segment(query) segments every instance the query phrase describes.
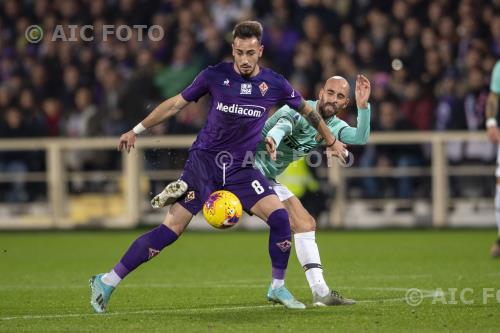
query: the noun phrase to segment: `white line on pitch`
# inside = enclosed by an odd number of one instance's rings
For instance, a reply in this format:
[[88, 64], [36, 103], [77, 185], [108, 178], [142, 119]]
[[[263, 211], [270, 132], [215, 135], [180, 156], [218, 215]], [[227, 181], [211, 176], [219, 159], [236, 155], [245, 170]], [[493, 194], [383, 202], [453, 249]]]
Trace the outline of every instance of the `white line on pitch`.
[[[186, 313], [195, 312], [207, 312], [231, 310], [232, 311], [244, 310], [275, 307], [275, 305], [257, 305], [253, 306], [222, 307], [208, 308], [201, 308], [179, 309], [151, 310], [130, 311], [114, 312], [102, 314], [87, 313], [71, 314], [45, 315], [29, 315], [5, 317], [0, 317], [0, 320], [15, 320], [19, 319], [23, 320], [44, 319], [51, 319], [68, 318], [79, 317], [102, 316], [106, 317], [111, 316], [131, 315], [150, 314]], [[401, 301], [406, 301], [405, 296], [400, 298], [396, 298], [373, 300], [366, 300], [356, 301], [359, 303], [377, 303]], [[422, 298], [428, 298], [433, 297], [433, 294], [422, 295]]]
[[[399, 298], [379, 299], [368, 300], [364, 300], [356, 301], [358, 303], [379, 303], [390, 302], [403, 301], [407, 301], [407, 297], [399, 297]], [[425, 294], [421, 296], [422, 299], [435, 297], [435, 293], [434, 291], [419, 289]], [[447, 294], [446, 291], [443, 295]]]
[[[243, 310], [274, 307], [272, 305], [257, 305], [253, 306], [222, 307], [208, 308], [173, 309], [157, 310], [147, 310], [133, 311], [115, 312], [103, 314], [99, 316], [117, 316], [124, 315], [147, 314], [162, 314], [175, 313], [198, 312], [210, 312], [224, 310]], [[44, 315], [28, 315], [5, 317], [0, 317], [0, 320], [13, 320], [20, 319], [24, 320], [41, 319], [68, 318], [94, 316], [98, 314], [90, 313], [81, 313], [79, 314], [66, 314]], [[379, 287], [344, 287], [346, 286], [340, 288], [351, 289], [375, 290], [405, 291], [409, 289], [405, 288]], [[379, 303], [401, 301], [405, 301], [406, 297], [397, 297], [399, 298], [380, 299], [362, 300], [356, 301], [359, 303]], [[425, 294], [421, 298], [429, 298], [434, 296], [434, 290], [419, 289]]]
[[130, 315], [141, 314], [159, 314], [178, 313], [201, 312], [208, 312], [230, 310], [234, 311], [251, 309], [266, 308], [273, 307], [273, 305], [256, 305], [254, 306], [247, 306], [225, 307], [203, 308], [176, 309], [154, 310], [125, 311], [121, 312], [114, 312], [102, 314], [89, 313], [71, 314], [47, 315], [28, 315], [18, 316], [4, 317], [0, 317], [0, 320], [31, 319], [43, 319], [66, 318], [76, 317], [101, 316], [105, 317], [110, 316]]
[[[173, 288], [208, 288], [206, 287], [215, 288], [255, 288], [257, 289], [262, 288], [267, 289], [267, 284], [220, 284], [210, 283], [188, 284], [177, 284], [145, 283], [138, 284], [130, 283], [125, 283], [119, 287], [122, 288], [138, 289], [145, 288], [159, 288], [157, 289], [166, 288], [164, 289]], [[88, 285], [85, 283], [75, 285], [1, 285], [0, 290], [39, 289], [55, 290], [66, 289], [87, 289]], [[412, 287], [405, 288], [403, 287], [372, 287], [350, 286], [333, 286], [337, 289], [362, 290], [396, 291], [403, 291], [405, 292]], [[306, 286], [296, 286], [292, 289], [310, 289]], [[419, 289], [425, 292], [434, 292], [432, 290]]]

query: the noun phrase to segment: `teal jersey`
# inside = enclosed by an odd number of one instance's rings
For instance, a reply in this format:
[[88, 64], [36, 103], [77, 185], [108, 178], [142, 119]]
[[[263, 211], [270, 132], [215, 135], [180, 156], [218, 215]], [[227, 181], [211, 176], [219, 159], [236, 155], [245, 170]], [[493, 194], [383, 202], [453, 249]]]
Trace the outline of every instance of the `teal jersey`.
[[498, 94], [500, 94], [500, 60], [498, 61], [497, 61], [494, 67], [491, 78], [490, 86], [490, 90], [495, 93]]
[[[315, 128], [312, 127], [307, 120], [290, 107], [285, 105], [269, 118], [266, 122], [261, 135], [262, 139], [258, 145], [255, 157], [255, 165], [268, 179], [274, 179], [286, 169], [290, 163], [301, 158], [320, 145], [324, 144], [324, 141]], [[370, 130], [370, 104], [366, 110], [358, 110], [357, 127], [351, 127], [344, 121], [334, 116], [328, 119], [326, 123], [332, 134], [339, 140], [347, 144], [366, 144]], [[264, 140], [268, 136], [273, 138], [277, 147], [277, 156], [276, 161], [272, 161], [266, 150]], [[307, 103], [315, 110], [318, 101], [312, 101], [308, 100]]]

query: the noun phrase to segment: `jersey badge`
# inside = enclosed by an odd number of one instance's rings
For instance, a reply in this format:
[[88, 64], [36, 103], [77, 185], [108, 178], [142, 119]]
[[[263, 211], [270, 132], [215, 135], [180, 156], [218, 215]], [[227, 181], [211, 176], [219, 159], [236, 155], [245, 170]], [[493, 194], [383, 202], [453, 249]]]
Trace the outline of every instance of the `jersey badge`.
[[265, 95], [268, 90], [268, 87], [266, 83], [264, 82], [262, 82], [259, 86], [260, 91], [263, 97]]
[[287, 240], [280, 242], [276, 243], [276, 244], [282, 252], [286, 252], [290, 249], [291, 245], [291, 242], [288, 240]]
[[195, 192], [193, 191], [189, 191], [191, 192], [188, 192], [185, 198], [185, 203], [186, 203], [193, 200], [194, 198], [195, 200]]

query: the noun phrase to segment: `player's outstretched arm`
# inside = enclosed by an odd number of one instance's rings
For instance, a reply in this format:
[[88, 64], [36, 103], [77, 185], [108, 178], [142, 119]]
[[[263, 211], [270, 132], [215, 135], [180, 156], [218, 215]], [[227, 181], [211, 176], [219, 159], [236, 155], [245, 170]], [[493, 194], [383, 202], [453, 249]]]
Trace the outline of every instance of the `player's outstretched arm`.
[[490, 141], [495, 144], [499, 142], [499, 138], [497, 122], [496, 120], [499, 101], [500, 95], [490, 90], [487, 100], [486, 109], [486, 117], [487, 119], [486, 124], [487, 134]]
[[349, 127], [346, 122], [341, 122], [345, 125], [339, 130], [337, 136], [343, 143], [352, 144], [363, 145], [367, 143], [370, 130], [370, 106], [368, 102], [371, 91], [370, 81], [363, 75], [358, 75], [357, 77], [355, 91], [356, 103], [358, 114], [357, 123], [357, 127]]
[[159, 124], [173, 116], [186, 106], [189, 102], [184, 99], [181, 94], [179, 94], [166, 100], [159, 105], [143, 120], [131, 130], [123, 134], [120, 138], [118, 149], [120, 151], [126, 149], [128, 153], [135, 145], [136, 136], [147, 129]]
[[500, 94], [500, 61], [497, 61], [493, 69], [491, 77], [490, 88], [490, 92], [487, 100], [486, 109], [486, 116], [487, 120], [486, 122], [487, 134], [490, 141], [494, 143], [499, 143], [499, 136], [497, 122], [497, 114], [499, 102]]
[[338, 140], [333, 136], [325, 122], [316, 110], [315, 110], [308, 104], [303, 100], [302, 101], [300, 106], [297, 110], [318, 132], [324, 139], [326, 143], [327, 151], [333, 152], [333, 155], [337, 156], [341, 161], [345, 163], [345, 158], [347, 154], [346, 145]]
[[368, 107], [368, 100], [370, 96], [371, 90], [371, 85], [369, 80], [364, 75], [360, 74], [358, 74], [356, 81], [355, 91], [355, 95], [357, 107], [359, 109], [367, 109]]

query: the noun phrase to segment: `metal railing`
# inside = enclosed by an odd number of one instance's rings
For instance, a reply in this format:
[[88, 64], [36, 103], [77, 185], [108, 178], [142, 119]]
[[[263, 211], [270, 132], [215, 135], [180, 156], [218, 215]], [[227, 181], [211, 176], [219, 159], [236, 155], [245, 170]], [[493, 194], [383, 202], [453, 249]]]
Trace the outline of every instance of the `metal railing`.
[[[430, 171], [432, 191], [432, 226], [441, 227], [446, 226], [448, 221], [449, 192], [448, 175], [453, 174], [476, 175], [484, 175], [486, 170], [492, 171], [492, 166], [467, 166], [449, 167], [446, 153], [446, 143], [453, 141], [486, 141], [485, 132], [410, 132], [374, 133], [370, 135], [369, 144], [431, 144], [431, 166]], [[45, 151], [47, 165], [45, 179], [47, 183], [48, 199], [50, 210], [50, 227], [57, 228], [66, 228], [72, 226], [72, 222], [68, 219], [65, 209], [68, 197], [67, 184], [68, 177], [62, 156], [66, 150], [114, 150], [119, 139], [106, 137], [104, 138], [69, 139], [69, 138], [0, 140], [0, 152], [7, 151]], [[136, 149], [129, 154], [123, 152], [122, 172], [125, 183], [124, 199], [125, 213], [117, 226], [124, 227], [130, 227], [135, 225], [139, 222], [144, 201], [143, 195], [140, 189], [140, 178], [144, 171], [142, 167], [145, 150], [155, 148], [189, 148], [196, 136], [183, 136], [141, 137], [136, 141]], [[394, 174], [394, 169], [383, 170], [360, 168], [343, 168], [337, 163], [333, 163], [328, 172], [328, 178], [330, 182], [336, 189], [336, 195], [331, 204], [329, 216], [330, 223], [334, 226], [343, 226], [347, 205], [346, 192], [346, 179], [350, 177], [360, 177], [368, 175], [383, 175], [385, 171]], [[429, 175], [429, 171], [423, 168], [411, 167], [402, 171], [401, 175]], [[43, 179], [43, 172], [27, 173], [28, 178], [39, 180]], [[0, 181], [8, 181], [8, 174], [0, 174]], [[0, 216], [0, 228], [2, 228], [2, 221]]]

